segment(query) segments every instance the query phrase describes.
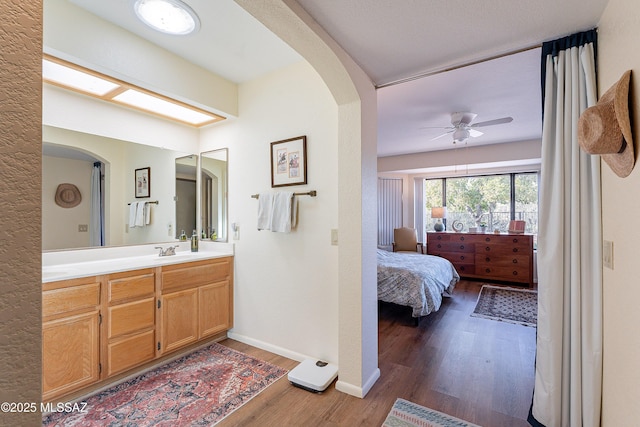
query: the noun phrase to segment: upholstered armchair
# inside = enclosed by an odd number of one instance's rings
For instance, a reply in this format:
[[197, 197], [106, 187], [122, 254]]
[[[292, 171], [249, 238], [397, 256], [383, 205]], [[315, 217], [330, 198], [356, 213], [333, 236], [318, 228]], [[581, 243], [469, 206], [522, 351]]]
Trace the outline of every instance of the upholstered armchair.
[[424, 252], [422, 243], [418, 242], [417, 237], [417, 231], [413, 228], [403, 227], [394, 229], [394, 240], [392, 244], [393, 252], [410, 252], [414, 253], [417, 252], [423, 254]]

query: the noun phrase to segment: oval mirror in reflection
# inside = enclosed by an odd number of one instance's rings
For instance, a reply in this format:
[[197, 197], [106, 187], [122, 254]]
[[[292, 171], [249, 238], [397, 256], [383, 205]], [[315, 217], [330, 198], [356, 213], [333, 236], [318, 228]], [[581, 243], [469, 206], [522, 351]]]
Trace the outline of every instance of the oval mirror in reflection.
[[201, 166], [201, 230], [206, 237], [212, 240], [226, 242], [227, 240], [227, 220], [228, 156], [227, 148], [200, 153]]

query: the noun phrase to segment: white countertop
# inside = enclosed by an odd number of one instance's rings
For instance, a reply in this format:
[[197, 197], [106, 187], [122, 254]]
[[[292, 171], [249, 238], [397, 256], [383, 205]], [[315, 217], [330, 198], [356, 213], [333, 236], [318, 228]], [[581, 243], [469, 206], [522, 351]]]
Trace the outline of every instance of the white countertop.
[[42, 283], [119, 272], [201, 260], [233, 256], [233, 245], [229, 244], [213, 242], [201, 242], [199, 252], [191, 252], [189, 244], [181, 241], [175, 255], [159, 257], [157, 246], [165, 247], [178, 245], [178, 242], [172, 243], [118, 247], [120, 248], [97, 248], [67, 251], [49, 252], [43, 253], [42, 272]]

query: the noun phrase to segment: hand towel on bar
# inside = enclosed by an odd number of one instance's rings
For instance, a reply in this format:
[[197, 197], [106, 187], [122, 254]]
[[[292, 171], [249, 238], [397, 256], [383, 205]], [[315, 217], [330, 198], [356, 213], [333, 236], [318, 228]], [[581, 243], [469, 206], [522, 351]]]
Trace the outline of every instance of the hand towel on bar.
[[132, 228], [136, 227], [136, 218], [137, 208], [138, 202], [131, 202], [129, 208], [129, 219], [128, 223], [130, 228]]
[[143, 227], [146, 225], [145, 222], [145, 214], [147, 202], [137, 202], [137, 207], [136, 211], [135, 224], [136, 227]]
[[271, 218], [272, 206], [273, 198], [271, 193], [260, 193], [258, 196], [258, 217], [257, 226], [258, 230], [271, 230]]
[[151, 203], [145, 202], [144, 205], [144, 221], [145, 225], [149, 225], [150, 224], [151, 208]]
[[275, 194], [273, 201], [271, 220], [271, 231], [289, 233], [292, 227], [292, 210], [293, 192], [282, 191]]

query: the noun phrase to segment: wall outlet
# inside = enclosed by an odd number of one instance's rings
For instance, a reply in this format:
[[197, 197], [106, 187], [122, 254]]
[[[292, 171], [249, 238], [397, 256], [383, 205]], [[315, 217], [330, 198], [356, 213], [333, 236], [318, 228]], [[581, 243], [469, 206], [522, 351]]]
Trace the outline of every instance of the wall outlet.
[[331, 229], [331, 245], [337, 246], [338, 244], [338, 229]]
[[604, 240], [603, 243], [603, 266], [613, 270], [613, 242], [611, 241]]
[[78, 227], [78, 231], [81, 232], [88, 232], [88, 225], [86, 224], [79, 224]]

